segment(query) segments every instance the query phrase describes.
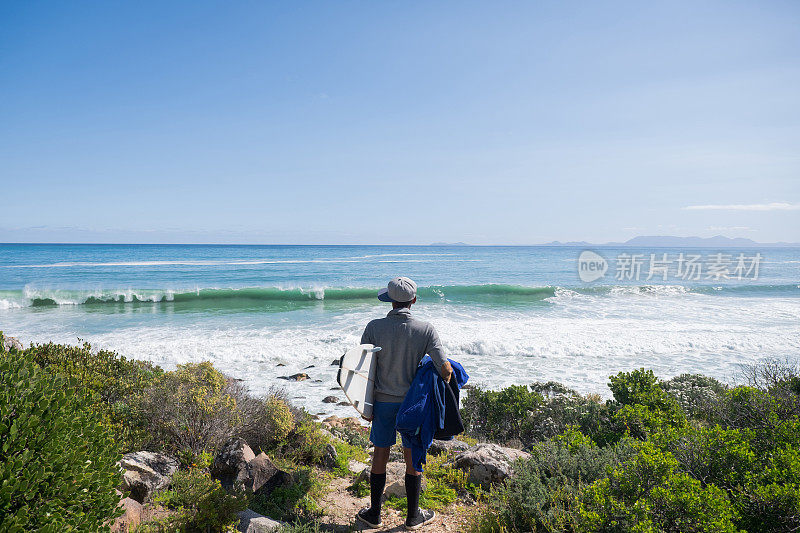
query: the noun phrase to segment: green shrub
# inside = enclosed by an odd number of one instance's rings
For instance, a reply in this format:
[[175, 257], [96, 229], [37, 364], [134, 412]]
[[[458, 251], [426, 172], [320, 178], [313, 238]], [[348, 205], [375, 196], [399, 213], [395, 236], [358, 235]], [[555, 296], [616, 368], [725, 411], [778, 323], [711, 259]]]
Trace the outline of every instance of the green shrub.
[[279, 453], [284, 457], [289, 459], [299, 464], [314, 465], [319, 464], [325, 452], [325, 448], [330, 442], [330, 438], [321, 431], [320, 425], [313, 421], [308, 414], [303, 413], [288, 436], [286, 441], [282, 446]]
[[698, 374], [682, 374], [669, 380], [660, 383], [660, 387], [675, 399], [686, 414], [693, 417], [707, 418], [714, 405], [725, 392], [727, 387], [714, 378]]
[[632, 437], [644, 439], [649, 435], [660, 430], [662, 426], [673, 427], [682, 427], [688, 422], [677, 400], [663, 390], [658, 383], [657, 379], [651, 370], [639, 369], [631, 372], [621, 372], [611, 377], [609, 387], [620, 408], [614, 416], [616, 421], [625, 427]]
[[578, 496], [582, 487], [605, 476], [607, 469], [629, 458], [634, 452], [632, 441], [624, 439], [618, 444], [601, 448], [574, 428], [555, 439], [537, 444], [531, 449], [531, 458], [515, 463], [515, 475], [503, 486], [495, 487], [489, 497], [487, 512], [483, 515], [478, 526], [479, 531], [574, 531], [579, 526], [578, 505]]
[[215, 369], [210, 362], [179, 364], [176, 370], [164, 373], [145, 395], [144, 406], [154, 438], [155, 445], [172, 452], [189, 450], [196, 454], [217, 449], [242, 426], [242, 417], [235, 397], [240, 394], [238, 385]]
[[0, 333], [0, 531], [104, 531], [119, 513], [117, 496], [114, 490], [120, 481], [120, 474], [115, 465], [120, 455], [112, 435], [95, 405], [97, 398], [78, 386], [74, 380], [44, 372], [26, 354], [15, 352], [7, 353], [2, 350], [3, 341]]
[[218, 480], [212, 479], [207, 472], [199, 468], [177, 471], [172, 478], [169, 490], [163, 491], [155, 496], [154, 500], [175, 512], [165, 521], [158, 522], [149, 526], [159, 530], [175, 530], [192, 533], [235, 531], [238, 523], [237, 513], [247, 508], [247, 500], [244, 494], [230, 494], [225, 491]]
[[681, 532], [686, 531], [709, 532], [738, 532], [734, 522], [738, 517], [725, 492], [711, 483], [704, 485], [687, 474], [677, 471], [678, 461], [668, 452], [664, 452], [649, 442], [637, 444], [639, 452], [632, 458], [611, 470], [608, 476], [593, 483], [581, 491], [579, 511], [580, 529], [584, 531], [621, 532], [633, 531], [648, 532]]
[[294, 522], [301, 521], [306, 522], [315, 520], [322, 515], [322, 509], [318, 506], [317, 501], [323, 494], [325, 490], [324, 480], [310, 467], [300, 467], [293, 472], [294, 483], [288, 486], [280, 486], [274, 489], [268, 496], [260, 495], [255, 495], [250, 504], [251, 509], [263, 515], [288, 522]]
[[142, 394], [163, 372], [160, 368], [150, 363], [128, 359], [108, 350], [93, 351], [89, 342], [77, 346], [56, 344], [52, 343], [32, 345], [23, 353], [39, 366], [49, 372], [73, 378], [79, 388], [97, 395], [99, 407], [104, 410], [116, 438], [124, 451], [131, 451], [145, 445], [149, 439], [146, 416], [142, 408]]
[[276, 392], [273, 392], [263, 399], [251, 399], [238, 402], [243, 410], [243, 427], [240, 434], [256, 453], [279, 449], [287, 444], [288, 435], [295, 429], [295, 416], [291, 407], [281, 395]]
[[520, 439], [523, 433], [523, 426], [527, 421], [532, 411], [544, 402], [542, 395], [533, 392], [526, 386], [519, 386], [513, 385], [499, 391], [484, 390], [476, 387], [468, 390], [463, 402], [462, 417], [466, 431], [471, 435], [497, 442], [506, 442], [512, 439]]
[[533, 383], [529, 386], [512, 386], [499, 391], [491, 391], [474, 388], [468, 391], [462, 406], [462, 416], [467, 434], [486, 440], [503, 443], [519, 439], [525, 447], [560, 434], [574, 424], [597, 442], [602, 444], [616, 442], [625, 431], [614, 419], [615, 408], [610, 402], [602, 402], [597, 398], [583, 396], [555, 382]]
[[353, 460], [364, 462], [369, 460], [369, 454], [365, 449], [354, 446], [346, 442], [334, 440], [332, 443], [336, 452], [336, 463], [333, 469], [334, 473], [340, 477], [348, 477], [352, 475], [349, 465], [350, 461]]

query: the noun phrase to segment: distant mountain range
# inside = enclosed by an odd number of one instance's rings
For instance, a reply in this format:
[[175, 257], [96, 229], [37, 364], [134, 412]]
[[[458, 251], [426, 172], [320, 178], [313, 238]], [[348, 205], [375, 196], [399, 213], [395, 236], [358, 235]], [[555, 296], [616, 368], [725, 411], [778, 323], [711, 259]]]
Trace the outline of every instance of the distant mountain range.
[[756, 247], [799, 247], [800, 243], [788, 243], [784, 242], [772, 243], [761, 243], [745, 238], [731, 238], [719, 235], [712, 237], [704, 238], [695, 236], [689, 237], [665, 236], [638, 236], [623, 242], [610, 242], [602, 244], [589, 243], [585, 241], [577, 241], [567, 242], [553, 241], [543, 245], [548, 246], [599, 246], [616, 247], [625, 246], [648, 247], [689, 247], [710, 248], [731, 247], [735, 248]]

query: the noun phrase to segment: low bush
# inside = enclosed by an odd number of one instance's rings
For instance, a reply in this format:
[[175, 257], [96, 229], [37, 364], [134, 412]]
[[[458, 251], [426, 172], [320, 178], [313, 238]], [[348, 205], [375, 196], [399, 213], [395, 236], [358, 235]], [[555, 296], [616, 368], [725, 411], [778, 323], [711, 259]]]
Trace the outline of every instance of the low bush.
[[506, 443], [518, 440], [526, 447], [560, 434], [574, 424], [600, 444], [611, 443], [620, 438], [624, 430], [614, 419], [616, 408], [611, 402], [603, 402], [597, 397], [584, 396], [555, 382], [533, 383], [529, 386], [512, 386], [500, 391], [484, 390], [476, 387], [468, 390], [462, 406], [462, 416], [467, 434], [473, 437], [494, 442]]
[[223, 489], [219, 481], [211, 478], [207, 471], [201, 468], [192, 468], [176, 472], [173, 477], [169, 489], [158, 493], [153, 500], [173, 511], [169, 516], [141, 526], [137, 531], [144, 532], [179, 531], [189, 533], [224, 532], [234, 532], [239, 521], [237, 513], [247, 508], [247, 497], [243, 494], [230, 494]]
[[[615, 398], [604, 403], [604, 416], [611, 418], [606, 428], [578, 423], [559, 436], [530, 445], [531, 459], [517, 464], [515, 476], [503, 486], [495, 488], [477, 529], [488, 531], [728, 531], [774, 532], [800, 530], [800, 378], [797, 365], [769, 361], [747, 370], [745, 385], [730, 388], [709, 377], [685, 374], [662, 383], [651, 371], [640, 369], [611, 376], [609, 386]], [[531, 386], [530, 394], [539, 394], [544, 402], [529, 410], [521, 428], [531, 427], [542, 412], [558, 413], [554, 428], [568, 420], [583, 420], [580, 409], [563, 409], [558, 405], [580, 406], [580, 400], [561, 387]], [[480, 391], [481, 406], [471, 405], [472, 413], [489, 408], [496, 420], [502, 418], [501, 391], [489, 395]], [[519, 413], [517, 407], [507, 413]], [[517, 388], [511, 397], [520, 395]]]
[[610, 470], [608, 476], [593, 483], [581, 491], [578, 510], [581, 530], [602, 532], [613, 531], [655, 531], [681, 532], [686, 531], [732, 533], [738, 533], [736, 525], [737, 514], [725, 491], [712, 484], [704, 484], [685, 473], [677, 471], [678, 463], [669, 452], [664, 452], [650, 442], [638, 443], [637, 455]]
[[580, 522], [578, 512], [578, 495], [583, 487], [605, 476], [607, 469], [628, 459], [634, 452], [632, 441], [625, 439], [613, 446], [599, 447], [575, 428], [571, 428], [561, 436], [535, 445], [531, 450], [531, 459], [519, 461], [515, 464], [515, 475], [504, 485], [494, 488], [488, 499], [488, 510], [483, 516], [477, 528], [481, 532], [518, 531], [574, 531]]
[[713, 378], [698, 374], [682, 374], [669, 380], [660, 383], [661, 388], [675, 399], [683, 411], [690, 417], [707, 418], [714, 407], [728, 387]]
[[115, 463], [120, 457], [119, 450], [102, 411], [96, 409], [97, 395], [91, 394], [74, 379], [46, 372], [33, 362], [30, 354], [14, 351], [5, 353], [0, 333], [0, 531], [105, 531], [113, 519], [120, 514], [115, 490], [121, 479]]
[[178, 365], [176, 371], [166, 372], [146, 392], [143, 405], [153, 437], [153, 447], [160, 447], [173, 453], [183, 450], [189, 450], [196, 454], [206, 450], [216, 450], [242, 425], [241, 413], [237, 406], [238, 384], [227, 378], [209, 362]]
[[305, 523], [312, 522], [322, 516], [322, 510], [317, 503], [318, 499], [325, 493], [325, 480], [310, 467], [297, 467], [293, 474], [294, 482], [290, 485], [275, 488], [268, 496], [255, 495], [250, 503], [250, 508], [259, 513], [280, 520], [292, 523]]
[[145, 445], [150, 438], [146, 414], [142, 407], [143, 393], [164, 373], [159, 367], [147, 362], [127, 359], [112, 351], [104, 350], [94, 351], [89, 343], [74, 346], [57, 344], [51, 343], [30, 345], [23, 354], [47, 372], [73, 378], [78, 388], [92, 394], [96, 394], [98, 406], [104, 410], [113, 433], [124, 452], [139, 449]]

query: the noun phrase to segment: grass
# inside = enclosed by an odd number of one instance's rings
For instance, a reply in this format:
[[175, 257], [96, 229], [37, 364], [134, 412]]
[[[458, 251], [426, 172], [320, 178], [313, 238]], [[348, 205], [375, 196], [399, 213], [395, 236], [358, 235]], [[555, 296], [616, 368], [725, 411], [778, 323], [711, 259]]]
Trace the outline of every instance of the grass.
[[289, 486], [275, 488], [268, 497], [255, 496], [250, 504], [250, 508], [259, 513], [272, 518], [293, 523], [299, 521], [307, 522], [322, 517], [323, 511], [317, 503], [324, 495], [328, 487], [329, 476], [311, 467], [297, 467], [294, 472], [295, 483]]
[[[479, 500], [483, 495], [483, 491], [473, 484], [467, 482], [467, 473], [453, 467], [448, 464], [450, 457], [445, 453], [438, 456], [429, 456], [424, 473], [427, 480], [427, 486], [420, 496], [420, 506], [427, 509], [440, 510], [457, 501], [460, 496], [471, 495], [475, 500]], [[407, 507], [407, 501], [405, 497], [391, 497], [386, 500], [386, 507], [405, 511]], [[367, 485], [367, 494], [370, 489]]]

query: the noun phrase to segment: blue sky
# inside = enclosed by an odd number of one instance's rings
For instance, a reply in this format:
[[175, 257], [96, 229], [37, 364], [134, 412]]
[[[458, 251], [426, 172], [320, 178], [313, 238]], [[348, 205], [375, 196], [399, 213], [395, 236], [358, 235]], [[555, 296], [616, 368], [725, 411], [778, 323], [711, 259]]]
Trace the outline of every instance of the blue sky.
[[557, 239], [602, 242], [652, 234], [742, 236], [763, 242], [800, 240], [800, 2], [126, 2], [28, 2], [0, 3], [0, 242], [77, 242], [404, 243], [463, 241], [476, 244], [533, 244]]

